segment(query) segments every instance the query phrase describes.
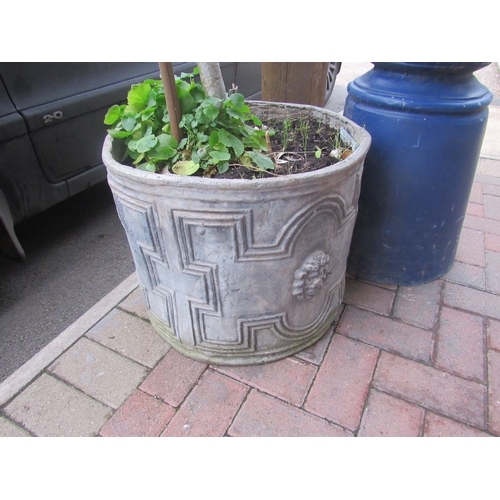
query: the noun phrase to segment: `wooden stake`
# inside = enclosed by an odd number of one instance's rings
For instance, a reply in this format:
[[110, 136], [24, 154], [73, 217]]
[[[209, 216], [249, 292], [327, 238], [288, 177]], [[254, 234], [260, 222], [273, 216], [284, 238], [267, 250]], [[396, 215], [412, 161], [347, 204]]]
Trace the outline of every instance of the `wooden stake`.
[[174, 72], [171, 62], [158, 62], [159, 66], [163, 85], [165, 93], [166, 102], [173, 136], [179, 142], [182, 140], [183, 136], [181, 129], [179, 128], [179, 124], [182, 117], [180, 106], [176, 90]]

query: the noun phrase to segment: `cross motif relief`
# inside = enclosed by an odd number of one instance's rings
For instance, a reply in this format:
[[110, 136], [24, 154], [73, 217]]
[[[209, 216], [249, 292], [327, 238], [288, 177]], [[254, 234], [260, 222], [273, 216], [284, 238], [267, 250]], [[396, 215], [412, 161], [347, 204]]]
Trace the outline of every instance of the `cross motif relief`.
[[[293, 275], [288, 276], [287, 272], [269, 275], [266, 271], [269, 261], [281, 259], [289, 260], [300, 231], [313, 218], [326, 213], [336, 233], [341, 231], [354, 214], [346, 212], [344, 200], [334, 194], [317, 200], [295, 214], [277, 231], [274, 241], [257, 245], [254, 240], [253, 214], [251, 209], [218, 212], [173, 210], [172, 215], [179, 249], [184, 267], [188, 268], [194, 264], [206, 266], [208, 261], [214, 263], [220, 275], [220, 282], [216, 280], [216, 295], [223, 297], [224, 303], [219, 303], [217, 325], [213, 325], [201, 308], [196, 309], [194, 333], [196, 346], [242, 353], [255, 351], [257, 334], [265, 329], [262, 325], [267, 324], [276, 336], [301, 338], [306, 337], [326, 318], [320, 313], [316, 320], [299, 331], [288, 326], [285, 312], [269, 317], [253, 317], [251, 310], [255, 310], [253, 302], [267, 303], [266, 309], [276, 307], [268, 281], [280, 282], [280, 293], [288, 288], [292, 294]], [[330, 283], [325, 299], [324, 307], [328, 309], [338, 295], [340, 282]], [[229, 318], [224, 315], [224, 307], [230, 308]], [[251, 328], [254, 321], [260, 328]], [[285, 271], [288, 265], [285, 261], [282, 266]], [[207, 254], [206, 248], [211, 249]]]
[[191, 330], [191, 324], [201, 310], [206, 314], [219, 315], [220, 299], [217, 292], [217, 267], [210, 263], [190, 263], [174, 258], [168, 259], [158, 227], [156, 211], [154, 204], [141, 204], [120, 200], [117, 204], [118, 213], [125, 227], [136, 265], [139, 281], [145, 291], [148, 308], [157, 314], [180, 340], [190, 345], [195, 345], [192, 336], [186, 336], [185, 332]]
[[[298, 236], [313, 217], [322, 217], [328, 220], [334, 233], [341, 231], [353, 214], [346, 212], [343, 200], [336, 196], [327, 196], [315, 201], [295, 214], [278, 229], [273, 241], [257, 244], [254, 240], [253, 214], [250, 208], [231, 211], [196, 211], [173, 209], [159, 227], [156, 203], [122, 198], [117, 203], [117, 209], [126, 230], [136, 265], [139, 281], [145, 293], [149, 310], [167, 325], [167, 336], [186, 346], [213, 352], [230, 352], [250, 355], [258, 350], [257, 339], [268, 332], [277, 339], [305, 339], [326, 320], [339, 289], [340, 282], [329, 282], [323, 299], [316, 303], [317, 317], [309, 324], [294, 329], [287, 321], [286, 307], [270, 314], [272, 309], [278, 307], [272, 289], [278, 289], [281, 296], [289, 289], [292, 295], [293, 273], [266, 273], [271, 261], [285, 259], [283, 270], [290, 266], [293, 250]], [[265, 314], [253, 311], [266, 310]]]

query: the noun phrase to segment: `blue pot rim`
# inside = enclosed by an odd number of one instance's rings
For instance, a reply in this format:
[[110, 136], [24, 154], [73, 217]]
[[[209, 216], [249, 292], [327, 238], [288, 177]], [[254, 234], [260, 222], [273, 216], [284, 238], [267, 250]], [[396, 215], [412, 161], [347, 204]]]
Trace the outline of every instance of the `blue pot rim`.
[[373, 63], [375, 67], [348, 84], [349, 99], [375, 107], [420, 113], [453, 114], [461, 114], [478, 113], [488, 106], [493, 98], [493, 94], [472, 75], [474, 71], [490, 63]]
[[383, 68], [395, 71], [403, 72], [435, 74], [437, 73], [454, 75], [463, 74], [470, 74], [491, 64], [490, 62], [374, 62], [375, 67], [379, 68]]

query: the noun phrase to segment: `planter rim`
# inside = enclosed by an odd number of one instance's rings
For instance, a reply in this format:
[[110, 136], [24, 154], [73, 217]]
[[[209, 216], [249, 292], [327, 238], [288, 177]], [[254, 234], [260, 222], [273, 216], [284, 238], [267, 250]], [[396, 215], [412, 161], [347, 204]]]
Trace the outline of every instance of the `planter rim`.
[[277, 177], [256, 179], [218, 179], [193, 176], [185, 176], [173, 174], [161, 174], [149, 172], [121, 164], [113, 158], [111, 151], [112, 137], [108, 134], [104, 141], [102, 152], [103, 161], [107, 168], [118, 175], [151, 185], [171, 185], [179, 187], [203, 187], [218, 189], [239, 189], [243, 188], [250, 189], [254, 188], [258, 189], [295, 183], [299, 180], [317, 179], [329, 175], [333, 171], [349, 170], [350, 166], [354, 168], [359, 160], [368, 150], [371, 144], [371, 136], [366, 130], [344, 116], [329, 110], [311, 105], [282, 103], [263, 101], [247, 101], [251, 105], [259, 107], [275, 107], [311, 110], [318, 115], [328, 116], [338, 121], [340, 125], [346, 127], [352, 136], [355, 130], [354, 138], [358, 145], [357, 149], [347, 158], [329, 166], [309, 172], [287, 175], [281, 175]]

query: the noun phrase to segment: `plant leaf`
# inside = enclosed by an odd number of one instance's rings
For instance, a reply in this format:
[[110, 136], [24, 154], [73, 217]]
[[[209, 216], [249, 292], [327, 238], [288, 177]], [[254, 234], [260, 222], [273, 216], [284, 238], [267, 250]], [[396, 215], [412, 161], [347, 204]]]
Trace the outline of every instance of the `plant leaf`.
[[157, 145], [158, 141], [158, 140], [155, 136], [151, 135], [148, 135], [138, 140], [135, 148], [139, 153], [143, 153], [147, 152], [152, 149]]
[[228, 147], [232, 147], [237, 157], [241, 156], [244, 152], [244, 146], [241, 140], [240, 140], [234, 135], [227, 132], [223, 128], [219, 132], [219, 141], [223, 144]]
[[240, 163], [246, 167], [251, 167], [252, 165], [252, 161], [250, 157], [249, 153], [246, 153], [240, 157]]
[[245, 121], [245, 117], [242, 113], [237, 110], [230, 107], [227, 107], [226, 110], [227, 113], [230, 117], [240, 121], [243, 122]]
[[123, 138], [131, 136], [133, 132], [129, 132], [122, 130], [108, 129], [107, 131], [109, 135], [113, 137], [114, 138]]
[[222, 151], [212, 151], [208, 154], [218, 162], [221, 161], [228, 161], [231, 157], [231, 156], [228, 152]]
[[121, 119], [122, 128], [128, 132], [130, 132], [134, 131], [135, 125], [136, 127], [137, 122], [134, 115], [130, 114], [125, 114]]
[[262, 126], [262, 123], [260, 119], [254, 115], [252, 114], [250, 117], [253, 123], [257, 126]]
[[196, 106], [196, 102], [187, 89], [181, 86], [177, 86], [177, 92], [181, 108], [182, 114], [186, 114], [194, 110]]
[[188, 176], [194, 174], [199, 168], [199, 164], [197, 164], [192, 161], [180, 161], [173, 165], [172, 170], [175, 173], [179, 175], [183, 175]]
[[210, 134], [209, 140], [209, 144], [211, 148], [213, 148], [219, 143], [218, 132], [219, 131], [215, 130]]
[[215, 106], [211, 104], [203, 107], [203, 113], [208, 119], [212, 121], [216, 119], [219, 113], [219, 109]]
[[177, 140], [170, 134], [161, 134], [157, 137], [158, 139], [158, 143], [155, 149], [160, 154], [165, 151], [170, 150], [177, 148], [178, 144]]
[[260, 168], [266, 170], [273, 170], [274, 168], [274, 164], [272, 160], [270, 158], [263, 155], [254, 151], [248, 153], [254, 163]]
[[150, 162], [145, 162], [147, 163], [142, 163], [136, 166], [138, 169], [147, 171], [152, 172], [156, 172], [156, 167], [154, 163]]
[[105, 116], [104, 120], [104, 124], [109, 125], [113, 125], [120, 117], [122, 113], [122, 109], [121, 107], [117, 105], [113, 105], [108, 111]]
[[220, 174], [222, 174], [228, 171], [229, 169], [229, 164], [226, 160], [226, 162], [219, 162], [217, 165], [217, 169]]
[[242, 111], [245, 105], [245, 100], [243, 95], [239, 93], [234, 93], [229, 96], [229, 99], [237, 110]]
[[141, 83], [132, 85], [131, 89], [128, 93], [127, 98], [128, 105], [127, 107], [127, 111], [130, 110], [134, 112], [139, 112], [146, 108], [148, 104], [151, 90], [151, 86], [147, 83]]

